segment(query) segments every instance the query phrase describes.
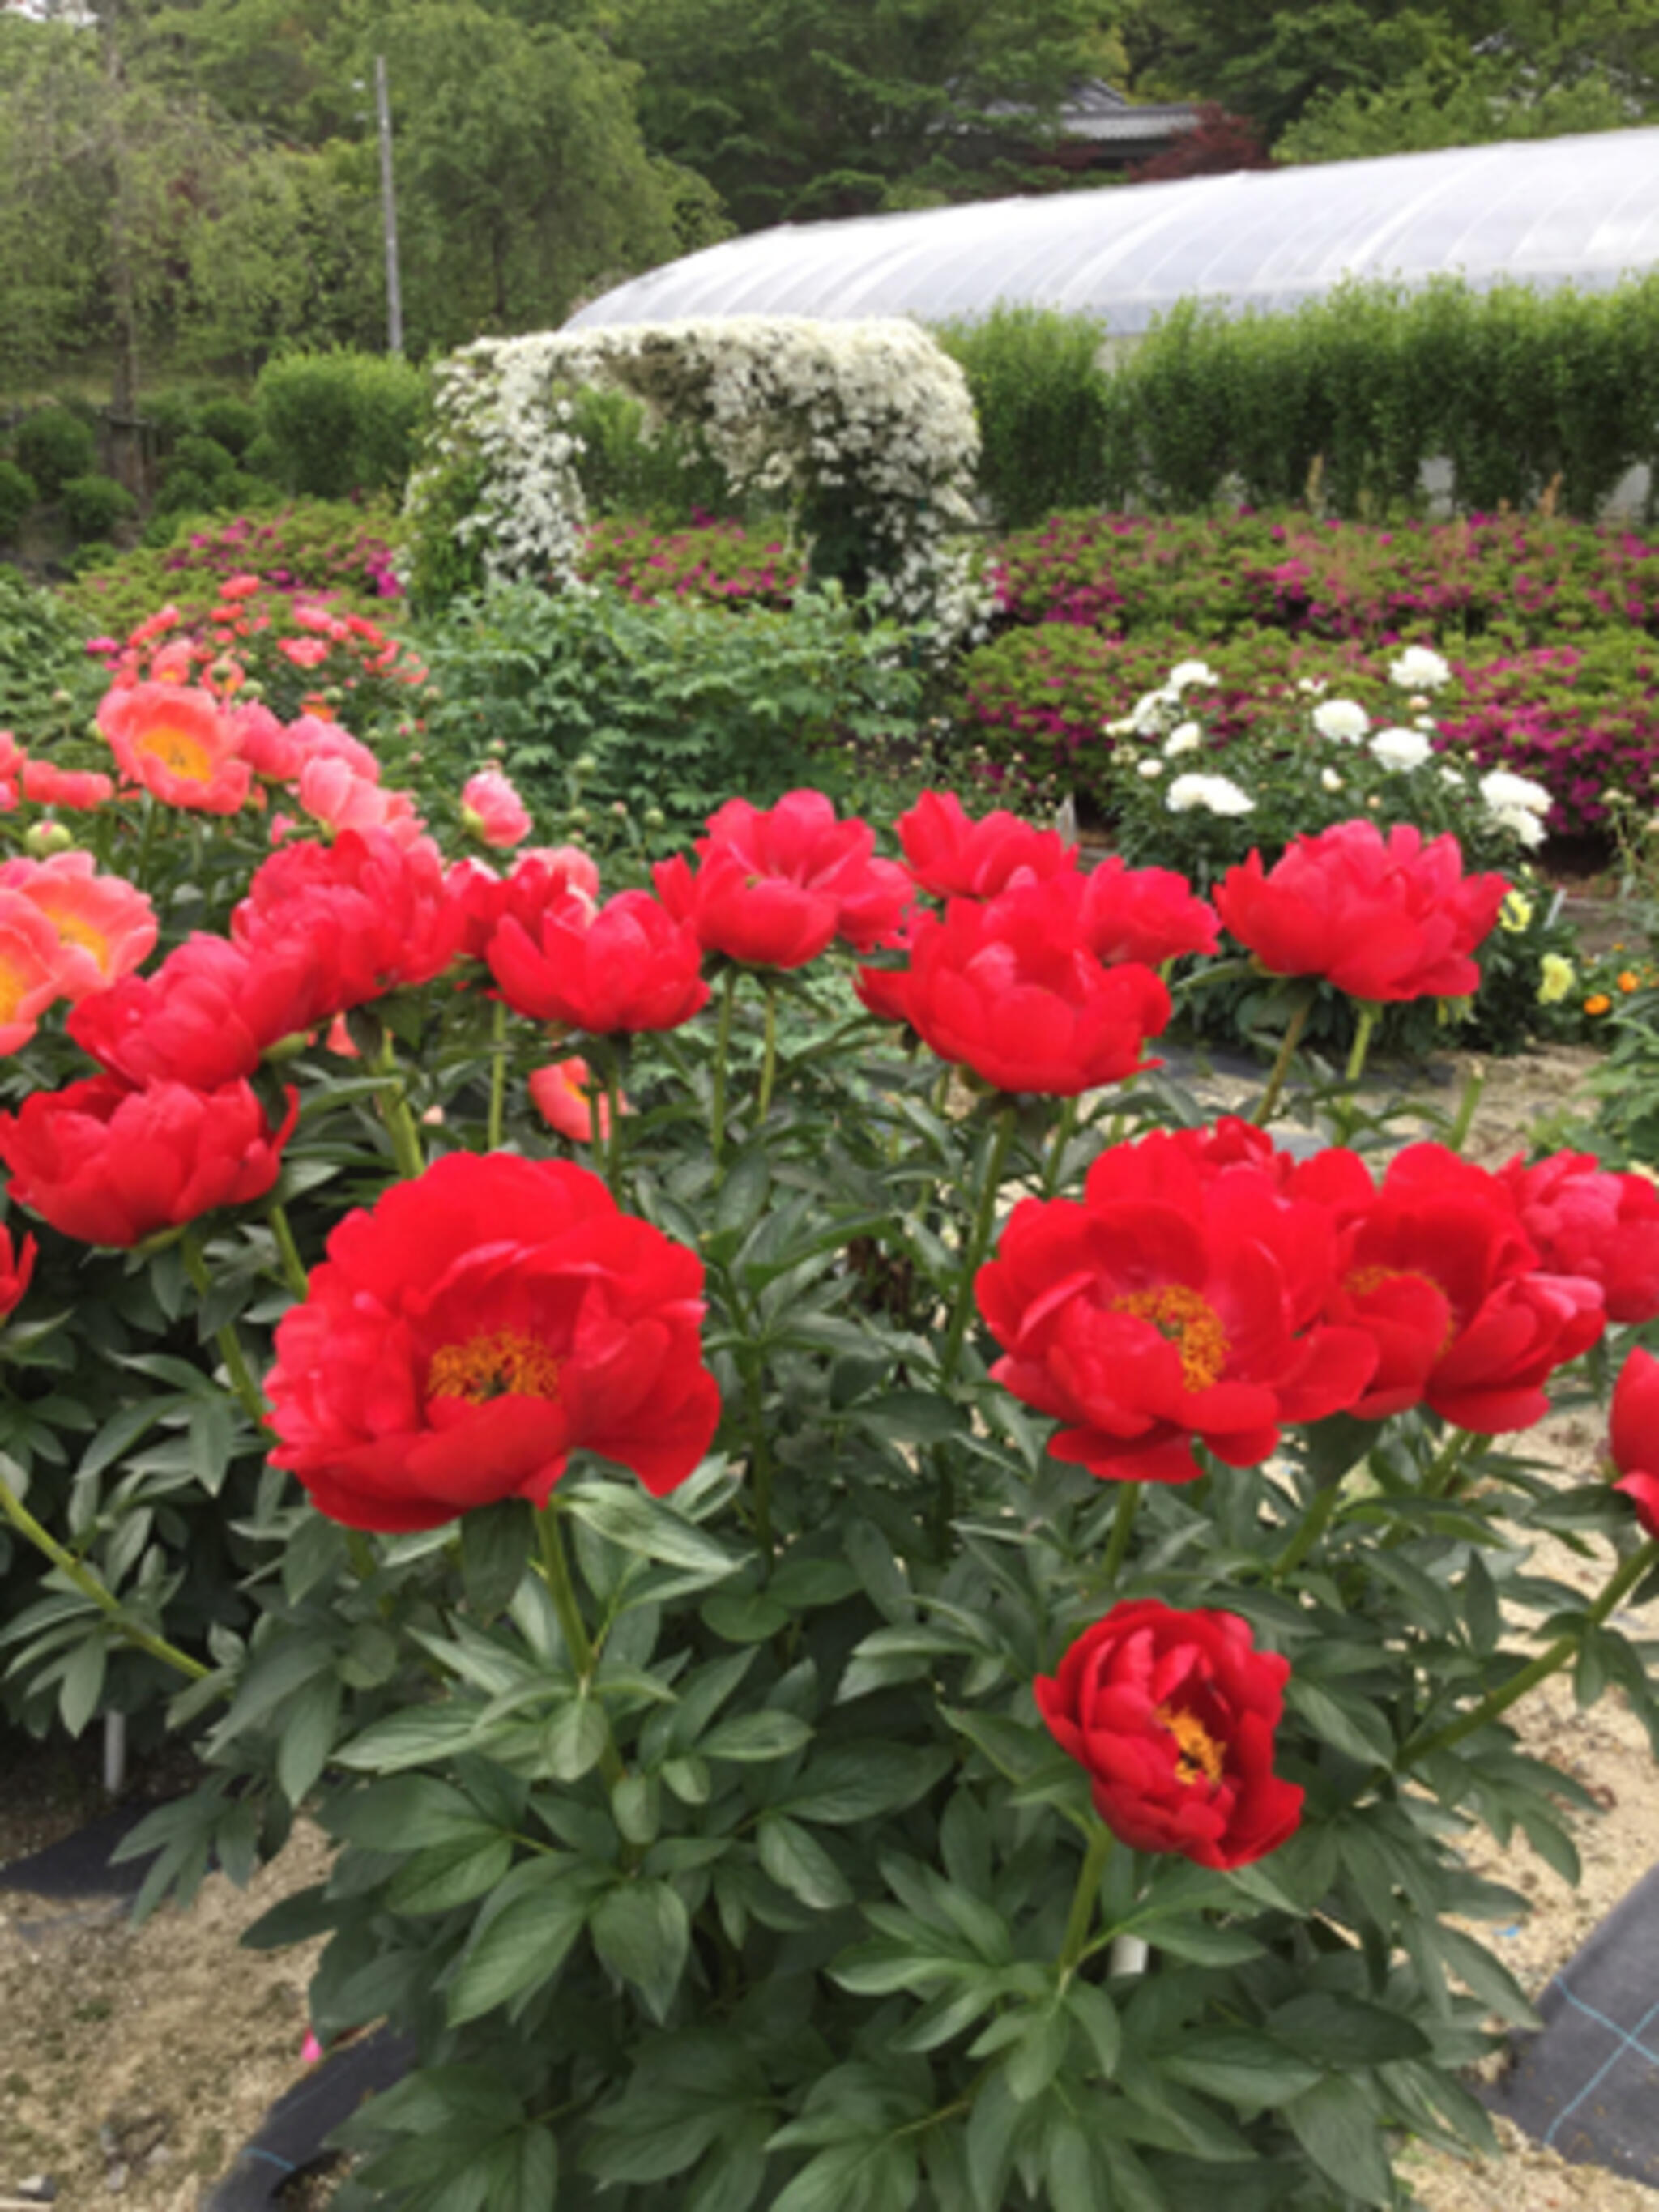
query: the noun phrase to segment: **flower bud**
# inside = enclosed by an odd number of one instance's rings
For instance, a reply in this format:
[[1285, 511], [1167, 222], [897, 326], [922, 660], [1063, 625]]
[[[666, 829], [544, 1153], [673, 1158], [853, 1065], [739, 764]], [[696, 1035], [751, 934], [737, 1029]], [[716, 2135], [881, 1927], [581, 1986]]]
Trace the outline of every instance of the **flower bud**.
[[70, 830], [58, 821], [47, 819], [36, 823], [25, 832], [23, 841], [26, 850], [33, 857], [43, 858], [71, 848], [75, 841]]

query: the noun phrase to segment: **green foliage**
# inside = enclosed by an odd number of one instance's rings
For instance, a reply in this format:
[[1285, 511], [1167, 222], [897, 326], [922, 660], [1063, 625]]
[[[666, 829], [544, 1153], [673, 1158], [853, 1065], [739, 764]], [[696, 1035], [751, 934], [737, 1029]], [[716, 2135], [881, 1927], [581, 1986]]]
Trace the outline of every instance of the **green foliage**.
[[885, 741], [915, 715], [921, 678], [902, 662], [897, 634], [882, 626], [862, 627], [838, 597], [803, 592], [787, 612], [755, 609], [739, 617], [692, 600], [640, 606], [604, 585], [550, 597], [527, 586], [504, 587], [459, 605], [422, 639], [436, 695], [422, 741], [425, 774], [455, 788], [490, 753], [542, 811], [565, 808], [573, 765], [589, 761], [579, 803], [658, 811], [657, 843], [678, 842], [726, 797], [737, 793], [763, 805], [822, 772], [828, 748]]
[[89, 664], [83, 648], [84, 627], [57, 595], [30, 585], [14, 567], [0, 562], [0, 730], [9, 729], [22, 741], [85, 720], [104, 689], [100, 673]]
[[575, 471], [589, 514], [599, 518], [641, 517], [667, 529], [692, 521], [700, 513], [719, 514], [729, 512], [734, 501], [727, 476], [696, 427], [668, 421], [651, 424], [642, 403], [623, 391], [584, 386], [573, 395], [569, 430], [583, 442]]
[[1302, 499], [1350, 519], [1421, 507], [1423, 466], [1437, 457], [1451, 460], [1454, 503], [1473, 512], [1547, 502], [1565, 514], [1590, 518], [1629, 468], [1659, 459], [1659, 277], [1640, 276], [1606, 293], [1579, 294], [1569, 285], [1545, 294], [1508, 283], [1476, 292], [1460, 279], [1440, 279], [1413, 293], [1389, 283], [1347, 283], [1290, 313], [1229, 318], [1223, 308], [1184, 301], [1118, 360], [1107, 389], [1106, 466], [1113, 502], [1188, 511], [1211, 509], [1241, 491], [1252, 504], [1269, 507]]
[[1108, 375], [1099, 359], [1106, 333], [1091, 318], [998, 304], [981, 322], [941, 325], [934, 335], [966, 374], [982, 436], [977, 487], [996, 518], [1005, 527], [1024, 527], [1054, 509], [1104, 504], [1109, 488], [1105, 444], [1109, 407]]
[[210, 512], [234, 504], [240, 473], [233, 453], [210, 436], [192, 429], [177, 438], [155, 504], [155, 512], [165, 516]]
[[358, 493], [402, 490], [429, 406], [424, 373], [400, 358], [338, 351], [326, 354], [287, 354], [266, 364], [254, 389], [260, 435], [266, 442], [275, 477], [289, 491], [311, 498], [340, 500]]
[[208, 399], [194, 410], [194, 428], [228, 452], [235, 461], [243, 462], [261, 427], [258, 409], [250, 402], [229, 394]]
[[0, 457], [0, 541], [11, 540], [27, 515], [39, 504], [40, 495], [34, 480], [14, 462]]
[[46, 499], [57, 499], [70, 479], [89, 474], [95, 465], [95, 439], [89, 423], [64, 406], [48, 406], [27, 416], [12, 439], [17, 464], [34, 480]]
[[131, 520], [137, 513], [137, 501], [132, 494], [115, 479], [96, 472], [71, 478], [63, 486], [61, 494], [65, 519], [77, 544], [110, 540], [118, 525]]

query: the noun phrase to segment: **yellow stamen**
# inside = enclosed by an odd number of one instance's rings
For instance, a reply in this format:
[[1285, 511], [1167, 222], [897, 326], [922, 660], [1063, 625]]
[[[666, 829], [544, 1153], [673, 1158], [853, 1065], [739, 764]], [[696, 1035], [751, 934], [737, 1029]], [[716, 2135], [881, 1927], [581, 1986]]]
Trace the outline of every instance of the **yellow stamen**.
[[[1395, 1283], [1414, 1283], [1445, 1297], [1444, 1288], [1420, 1271], [1392, 1269], [1375, 1264], [1352, 1270], [1345, 1279], [1344, 1288], [1355, 1298], [1364, 1298], [1376, 1291]], [[1455, 1315], [1449, 1315], [1437, 1356], [1443, 1356], [1458, 1333], [1458, 1324]]]
[[43, 907], [61, 942], [83, 949], [89, 952], [101, 969], [107, 970], [111, 950], [107, 935], [78, 915]]
[[427, 1389], [428, 1397], [453, 1397], [479, 1405], [505, 1395], [529, 1395], [551, 1400], [558, 1395], [561, 1361], [544, 1346], [517, 1332], [501, 1331], [441, 1347], [433, 1358], [428, 1371]]
[[9, 1024], [15, 1020], [22, 1000], [37, 979], [23, 975], [9, 962], [0, 959], [0, 1024]]
[[188, 780], [210, 782], [216, 763], [208, 749], [188, 732], [163, 724], [144, 732], [137, 744], [137, 749], [156, 758], [168, 770]]
[[1111, 1310], [1127, 1312], [1151, 1322], [1179, 1350], [1184, 1389], [1194, 1392], [1212, 1386], [1224, 1368], [1229, 1347], [1225, 1331], [1213, 1308], [1195, 1290], [1183, 1285], [1167, 1285], [1123, 1295], [1112, 1302]]
[[1191, 1712], [1161, 1705], [1155, 1709], [1153, 1718], [1173, 1736], [1178, 1747], [1177, 1776], [1183, 1783], [1194, 1783], [1203, 1778], [1214, 1785], [1222, 1780], [1224, 1770], [1224, 1749], [1210, 1735], [1200, 1721]]

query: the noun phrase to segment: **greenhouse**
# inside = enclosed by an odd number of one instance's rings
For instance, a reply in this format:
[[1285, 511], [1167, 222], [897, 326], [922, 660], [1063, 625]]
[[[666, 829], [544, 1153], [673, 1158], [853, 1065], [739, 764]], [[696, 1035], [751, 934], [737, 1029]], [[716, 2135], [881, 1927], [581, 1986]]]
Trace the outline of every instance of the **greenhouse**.
[[1659, 263], [1659, 128], [1439, 150], [1340, 163], [1054, 194], [770, 229], [691, 254], [609, 291], [571, 318], [571, 327], [727, 314], [788, 314], [834, 318], [913, 313], [927, 322], [978, 317], [1000, 301], [1097, 315], [1116, 335], [1134, 335], [1183, 298], [1203, 297], [1243, 310], [1281, 311], [1326, 293], [1345, 278], [1397, 278], [1411, 285], [1458, 274], [1479, 287], [1503, 279], [1604, 289]]

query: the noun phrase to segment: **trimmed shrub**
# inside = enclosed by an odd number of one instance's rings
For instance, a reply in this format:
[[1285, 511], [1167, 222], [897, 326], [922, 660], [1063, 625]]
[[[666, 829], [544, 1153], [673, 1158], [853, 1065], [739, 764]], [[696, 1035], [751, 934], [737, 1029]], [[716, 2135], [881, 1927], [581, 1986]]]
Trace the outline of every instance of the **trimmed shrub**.
[[266, 363], [254, 392], [261, 444], [268, 442], [276, 477], [289, 492], [322, 499], [343, 499], [356, 493], [402, 490], [431, 404], [425, 373], [400, 358], [343, 352], [284, 356]]
[[27, 416], [20, 427], [14, 440], [16, 461], [21, 469], [35, 481], [44, 499], [55, 500], [69, 481], [90, 473], [95, 466], [96, 449], [93, 430], [88, 423], [63, 406], [49, 406]]
[[1109, 488], [1105, 438], [1110, 410], [1109, 375], [1100, 359], [1105, 329], [1092, 318], [1000, 303], [982, 322], [939, 326], [933, 334], [965, 374], [981, 428], [981, 453], [977, 472], [978, 489], [999, 521], [1007, 527], [1023, 527], [1052, 509], [1103, 501]]
[[245, 461], [252, 441], [260, 433], [258, 411], [250, 402], [228, 395], [207, 401], [196, 410], [194, 428], [224, 448], [239, 461]]
[[95, 472], [73, 478], [62, 488], [62, 501], [69, 526], [78, 544], [111, 539], [118, 525], [132, 520], [137, 513], [137, 501], [126, 488], [112, 478]]
[[33, 479], [13, 461], [0, 459], [0, 541], [12, 538], [29, 513], [40, 503], [40, 491]]

